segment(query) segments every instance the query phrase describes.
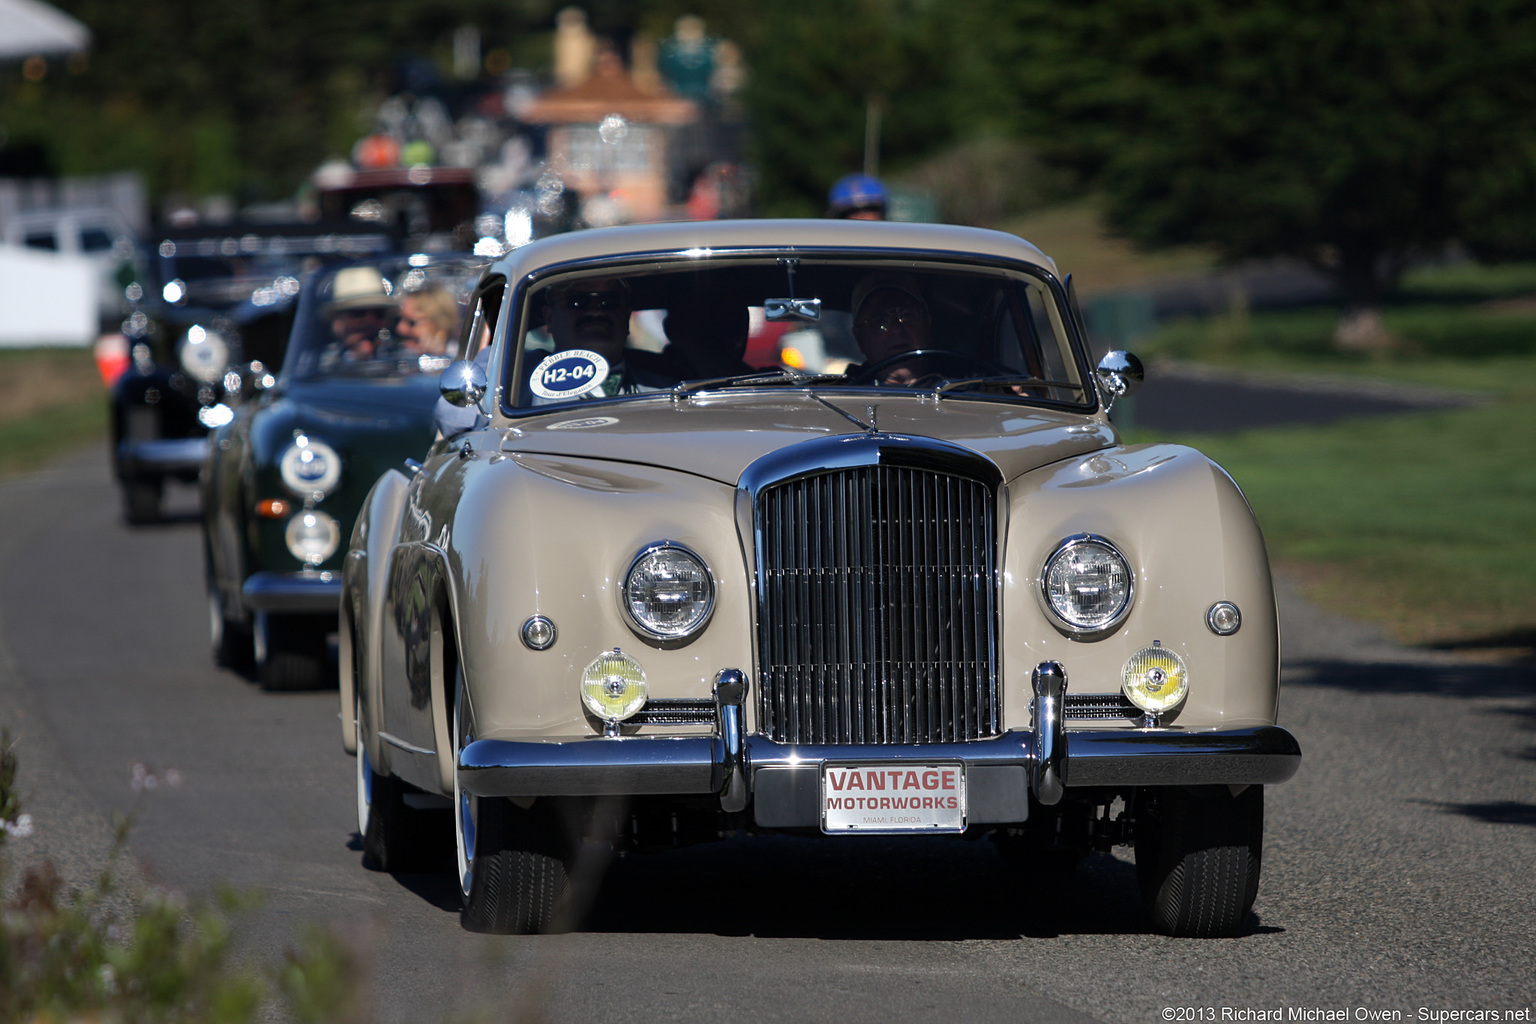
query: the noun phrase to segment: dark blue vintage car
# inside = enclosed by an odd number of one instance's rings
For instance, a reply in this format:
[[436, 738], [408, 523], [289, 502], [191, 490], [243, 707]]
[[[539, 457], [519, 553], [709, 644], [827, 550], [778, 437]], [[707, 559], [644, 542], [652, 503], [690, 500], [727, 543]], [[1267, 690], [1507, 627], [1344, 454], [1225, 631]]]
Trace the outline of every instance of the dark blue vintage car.
[[416, 255], [381, 258], [329, 268], [310, 276], [298, 300], [294, 328], [280, 375], [213, 431], [201, 479], [212, 646], [217, 662], [235, 668], [254, 666], [260, 683], [267, 689], [311, 689], [333, 680], [328, 640], [337, 627], [341, 564], [356, 513], [374, 481], [387, 469], [402, 467], [408, 458], [423, 458], [432, 441], [440, 371], [458, 356], [464, 307], [485, 259], [466, 255]]
[[161, 231], [140, 259], [139, 279], [127, 289], [133, 307], [123, 325], [129, 353], [128, 368], [111, 388], [112, 466], [122, 489], [125, 519], [141, 524], [158, 519], [167, 480], [195, 481], [205, 459], [208, 431], [228, 421], [237, 405], [276, 378], [292, 327], [301, 276], [321, 264], [386, 251], [392, 244], [384, 233], [306, 225], [233, 224]]

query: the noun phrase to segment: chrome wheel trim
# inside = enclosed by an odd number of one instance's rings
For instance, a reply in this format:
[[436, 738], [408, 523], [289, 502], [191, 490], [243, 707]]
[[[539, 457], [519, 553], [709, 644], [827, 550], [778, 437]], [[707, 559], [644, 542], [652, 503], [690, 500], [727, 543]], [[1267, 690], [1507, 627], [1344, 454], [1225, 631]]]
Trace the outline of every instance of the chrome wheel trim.
[[224, 619], [221, 599], [216, 586], [210, 585], [208, 595], [210, 638], [212, 647], [215, 652], [221, 651], [224, 632]]
[[461, 718], [461, 710], [463, 702], [463, 682], [461, 674], [456, 689], [452, 728], [455, 739], [455, 762], [453, 774], [453, 799], [455, 823], [456, 865], [461, 895], [466, 901], [472, 888], [476, 831], [477, 798], [463, 790], [460, 784], [457, 768], [458, 753], [464, 746], [469, 737]]
[[371, 813], [373, 774], [364, 739], [360, 713], [360, 699], [354, 698], [354, 726], [356, 741], [356, 791], [358, 832], [361, 839], [366, 839]]

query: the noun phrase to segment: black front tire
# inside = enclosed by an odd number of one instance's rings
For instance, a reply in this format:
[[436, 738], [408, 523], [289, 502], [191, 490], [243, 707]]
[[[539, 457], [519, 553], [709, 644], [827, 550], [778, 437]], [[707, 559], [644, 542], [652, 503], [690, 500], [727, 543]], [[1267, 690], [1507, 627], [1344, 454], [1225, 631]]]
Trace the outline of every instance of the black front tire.
[[124, 515], [127, 522], [134, 525], [142, 525], [157, 522], [160, 518], [160, 512], [163, 494], [163, 481], [156, 479], [141, 479], [139, 480], [124, 480], [123, 485]]
[[218, 666], [241, 672], [249, 671], [254, 663], [253, 637], [250, 625], [247, 621], [231, 618], [227, 615], [223, 601], [216, 586], [209, 582], [209, 595], [210, 639], [214, 661]]
[[499, 934], [539, 934], [557, 930], [570, 901], [570, 864], [572, 850], [560, 818], [547, 801], [525, 810], [502, 799], [477, 800], [475, 854], [461, 913], [461, 924], [468, 931]]
[[335, 685], [336, 681], [330, 662], [327, 640], [328, 623], [325, 618], [313, 616], [272, 616], [267, 621], [265, 655], [257, 666], [259, 683], [263, 689], [271, 691], [315, 690]]
[[1148, 792], [1139, 802], [1135, 857], [1143, 904], [1157, 930], [1169, 935], [1188, 937], [1230, 937], [1241, 933], [1255, 900], [1260, 876], [1263, 826], [1263, 786], [1248, 786], [1234, 797], [1227, 786], [1162, 788]]

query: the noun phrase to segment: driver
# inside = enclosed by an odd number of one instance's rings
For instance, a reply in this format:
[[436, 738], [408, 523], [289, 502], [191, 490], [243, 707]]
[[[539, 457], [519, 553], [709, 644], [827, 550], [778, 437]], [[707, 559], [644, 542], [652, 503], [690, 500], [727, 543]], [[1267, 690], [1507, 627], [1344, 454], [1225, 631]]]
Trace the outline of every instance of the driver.
[[[865, 358], [864, 367], [874, 367], [886, 361], [889, 365], [878, 372], [875, 379], [881, 384], [909, 386], [920, 376], [918, 361], [904, 363], [894, 358], [902, 354], [931, 348], [931, 317], [915, 280], [908, 275], [882, 272], [867, 276], [855, 289], [853, 295], [853, 334]], [[859, 369], [851, 366], [848, 372], [855, 373]]]
[[379, 359], [392, 342], [391, 328], [397, 314], [397, 301], [390, 291], [381, 273], [371, 265], [342, 268], [335, 276], [331, 300], [322, 308], [322, 315], [329, 319], [334, 339], [333, 346], [322, 358], [322, 365]]

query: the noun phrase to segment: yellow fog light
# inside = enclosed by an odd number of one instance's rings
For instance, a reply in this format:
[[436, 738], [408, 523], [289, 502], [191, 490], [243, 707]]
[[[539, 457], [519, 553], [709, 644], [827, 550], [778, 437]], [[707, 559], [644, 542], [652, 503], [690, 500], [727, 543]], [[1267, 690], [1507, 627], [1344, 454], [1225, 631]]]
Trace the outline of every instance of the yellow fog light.
[[647, 698], [647, 685], [644, 670], [635, 659], [615, 648], [600, 655], [587, 666], [582, 675], [582, 698], [585, 705], [595, 716], [611, 724], [626, 720], [640, 710]]
[[1127, 699], [1149, 714], [1157, 714], [1170, 710], [1185, 699], [1188, 689], [1188, 674], [1186, 665], [1176, 653], [1154, 642], [1154, 644], [1135, 653], [1125, 664], [1122, 676], [1122, 687]]

